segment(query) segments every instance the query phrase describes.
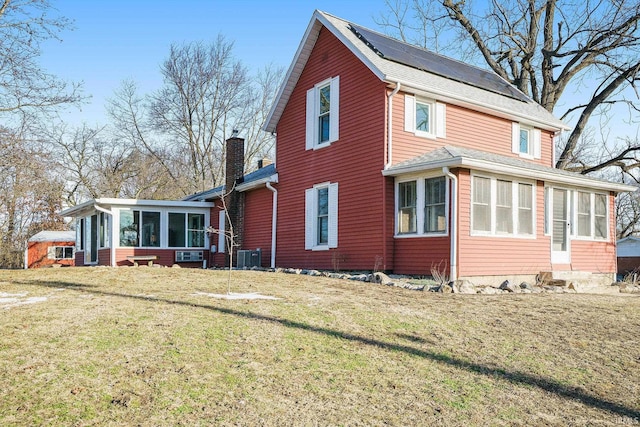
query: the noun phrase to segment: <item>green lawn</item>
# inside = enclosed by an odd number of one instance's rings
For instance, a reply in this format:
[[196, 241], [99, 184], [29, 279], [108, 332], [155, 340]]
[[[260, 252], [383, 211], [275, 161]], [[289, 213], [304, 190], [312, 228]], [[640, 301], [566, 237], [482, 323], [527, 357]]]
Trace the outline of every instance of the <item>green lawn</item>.
[[233, 272], [231, 291], [258, 293], [280, 299], [226, 300], [206, 295], [227, 293], [227, 272], [184, 269], [131, 268], [74, 268], [0, 272], [0, 426], [68, 425], [279, 425], [465, 425], [640, 425], [640, 297], [623, 295], [549, 294], [469, 295], [429, 293], [335, 279], [260, 272]]

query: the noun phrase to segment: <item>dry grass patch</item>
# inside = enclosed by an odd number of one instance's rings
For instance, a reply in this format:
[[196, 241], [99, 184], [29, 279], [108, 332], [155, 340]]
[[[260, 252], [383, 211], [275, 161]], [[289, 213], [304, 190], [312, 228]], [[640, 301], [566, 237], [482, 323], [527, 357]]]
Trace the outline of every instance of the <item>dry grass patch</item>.
[[28, 271], [0, 271], [0, 293], [41, 298], [31, 305], [0, 306], [2, 333], [0, 337], [0, 425], [14, 425], [506, 425], [614, 425], [640, 423], [640, 345], [640, 297], [572, 294], [504, 295], [452, 295], [417, 292], [350, 281], [259, 272], [234, 272], [232, 292], [258, 293], [279, 298], [275, 300], [221, 300], [202, 293], [226, 293], [226, 273], [210, 270], [142, 268], [75, 268]]

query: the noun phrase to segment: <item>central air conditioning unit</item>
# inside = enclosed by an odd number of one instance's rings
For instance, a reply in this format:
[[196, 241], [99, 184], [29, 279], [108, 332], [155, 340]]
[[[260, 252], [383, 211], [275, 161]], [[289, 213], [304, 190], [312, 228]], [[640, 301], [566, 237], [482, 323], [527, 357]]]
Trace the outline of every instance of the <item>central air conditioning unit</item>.
[[261, 267], [261, 249], [256, 250], [238, 250], [237, 255], [237, 267], [240, 268]]

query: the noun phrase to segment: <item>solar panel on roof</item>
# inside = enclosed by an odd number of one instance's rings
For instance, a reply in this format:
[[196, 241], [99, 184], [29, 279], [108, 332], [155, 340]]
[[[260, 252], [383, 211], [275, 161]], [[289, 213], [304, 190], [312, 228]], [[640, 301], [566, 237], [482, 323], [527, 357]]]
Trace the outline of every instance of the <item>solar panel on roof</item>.
[[379, 56], [386, 59], [463, 83], [506, 96], [525, 102], [529, 101], [527, 97], [510, 84], [493, 72], [470, 66], [460, 62], [379, 34], [354, 24], [350, 24], [351, 31]]

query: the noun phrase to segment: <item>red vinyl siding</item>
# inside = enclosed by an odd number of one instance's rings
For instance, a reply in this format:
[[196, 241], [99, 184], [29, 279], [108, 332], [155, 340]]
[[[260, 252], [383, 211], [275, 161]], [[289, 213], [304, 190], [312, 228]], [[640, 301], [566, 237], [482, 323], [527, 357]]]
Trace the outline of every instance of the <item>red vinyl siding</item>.
[[443, 236], [441, 237], [431, 237], [399, 238], [395, 240], [394, 263], [394, 273], [401, 274], [426, 275], [431, 275], [432, 267], [449, 275], [450, 253], [450, 236]]
[[109, 248], [103, 248], [98, 250], [98, 264], [104, 266], [111, 266], [111, 249]]
[[458, 264], [460, 277], [480, 275], [531, 274], [536, 274], [542, 271], [550, 271], [550, 241], [548, 236], [544, 236], [544, 185], [539, 181], [536, 186], [536, 238], [501, 237], [487, 236], [471, 236], [471, 176], [468, 170], [464, 170], [459, 173], [459, 253]]
[[578, 271], [587, 271], [597, 273], [614, 273], [617, 269], [615, 237], [616, 239], [615, 220], [615, 215], [614, 196], [610, 194], [608, 198], [609, 220], [609, 237], [608, 241], [603, 241], [581, 240], [575, 239], [571, 241], [571, 259], [572, 263], [571, 268]]
[[[283, 113], [277, 127], [277, 168], [279, 176], [278, 236], [276, 264], [282, 267], [358, 269], [372, 270], [378, 257], [384, 257], [384, 228], [389, 226], [385, 217], [385, 208], [393, 198], [392, 187], [381, 174], [385, 159], [385, 140], [386, 86], [341, 43], [327, 30], [322, 28], [317, 42]], [[339, 139], [327, 147], [316, 150], [305, 150], [306, 91], [317, 83], [340, 75], [340, 120]], [[325, 251], [304, 250], [305, 230], [305, 189], [324, 182], [338, 183], [338, 248]], [[392, 192], [384, 196], [385, 189]]]
[[[405, 110], [404, 99], [405, 95], [402, 91], [395, 95], [393, 103], [393, 163], [395, 164], [447, 145], [457, 146], [474, 149], [511, 157], [518, 157], [512, 150], [512, 121], [504, 119], [450, 104], [446, 104], [446, 137], [434, 139], [419, 137], [404, 130], [404, 118]], [[541, 140], [541, 159], [528, 161], [548, 166], [552, 166], [553, 133], [542, 131]]]
[[272, 220], [273, 192], [264, 187], [250, 191], [245, 192], [244, 240], [242, 249], [253, 250], [260, 248], [262, 252], [261, 262], [263, 267], [269, 267], [271, 254], [272, 226]]

